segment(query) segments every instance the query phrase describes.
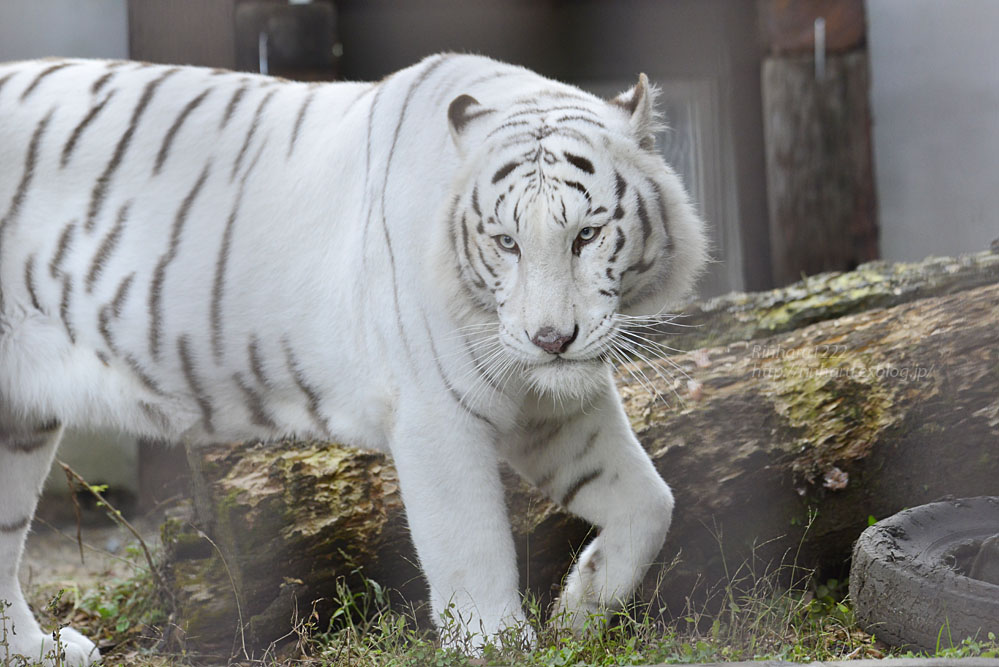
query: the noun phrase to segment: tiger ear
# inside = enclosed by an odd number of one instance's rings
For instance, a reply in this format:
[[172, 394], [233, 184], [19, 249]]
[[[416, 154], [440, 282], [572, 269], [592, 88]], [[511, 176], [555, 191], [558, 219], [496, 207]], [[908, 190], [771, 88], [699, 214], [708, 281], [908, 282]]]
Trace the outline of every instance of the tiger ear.
[[470, 132], [470, 128], [475, 125], [477, 120], [492, 113], [493, 110], [482, 106], [476, 99], [469, 95], [463, 94], [455, 98], [448, 107], [448, 119], [451, 136], [459, 151], [464, 154]]
[[629, 114], [630, 126], [633, 135], [643, 149], [650, 150], [654, 148], [655, 142], [655, 135], [661, 128], [658, 114], [655, 108], [655, 98], [659, 91], [650, 85], [646, 74], [640, 73], [638, 78], [638, 82], [630, 89], [610, 100], [611, 104], [620, 107]]

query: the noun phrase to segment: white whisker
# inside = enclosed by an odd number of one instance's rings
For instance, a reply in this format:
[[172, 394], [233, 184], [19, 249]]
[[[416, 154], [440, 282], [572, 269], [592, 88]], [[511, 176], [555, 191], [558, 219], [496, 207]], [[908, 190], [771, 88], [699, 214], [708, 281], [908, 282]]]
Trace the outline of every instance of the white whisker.
[[661, 399], [661, 394], [651, 381], [640, 369], [636, 369], [634, 362], [626, 358], [623, 352], [615, 347], [612, 347], [607, 349], [617, 362], [619, 367], [624, 369], [654, 401]]
[[675, 396], [682, 402], [682, 398], [675, 388], [676, 379], [671, 374], [667, 375], [668, 371], [662, 369], [648, 358], [641, 351], [630, 345], [628, 341], [619, 339], [617, 343], [620, 348], [645, 363], [647, 368], [651, 369], [672, 391]]
[[492, 367], [498, 359], [502, 359], [504, 355], [504, 350], [501, 345], [492, 351], [488, 355], [480, 359], [476, 359], [474, 365], [468, 369], [466, 376], [472, 374], [475, 370], [483, 377], [479, 378], [473, 378], [471, 385], [464, 393], [461, 397], [462, 402], [468, 401], [473, 403], [478, 393], [495, 381], [494, 374]]
[[627, 337], [625, 340], [632, 346], [645, 351], [649, 354], [667, 363], [676, 370], [688, 380], [692, 379], [683, 368], [668, 356], [661, 353], [661, 346], [654, 342], [630, 332], [622, 331], [621, 334]]

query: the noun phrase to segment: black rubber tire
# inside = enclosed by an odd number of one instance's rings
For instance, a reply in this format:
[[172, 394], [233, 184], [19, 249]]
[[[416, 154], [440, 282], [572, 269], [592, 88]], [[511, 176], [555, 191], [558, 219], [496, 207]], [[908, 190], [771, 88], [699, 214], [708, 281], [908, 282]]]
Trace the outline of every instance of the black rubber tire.
[[953, 554], [964, 546], [999, 533], [999, 497], [989, 496], [934, 503], [906, 510], [881, 521], [865, 530], [854, 546], [850, 578], [850, 592], [859, 625], [879, 639], [891, 645], [932, 652], [958, 644], [966, 637], [987, 638], [989, 631], [999, 637], [999, 586], [962, 575], [954, 566]]

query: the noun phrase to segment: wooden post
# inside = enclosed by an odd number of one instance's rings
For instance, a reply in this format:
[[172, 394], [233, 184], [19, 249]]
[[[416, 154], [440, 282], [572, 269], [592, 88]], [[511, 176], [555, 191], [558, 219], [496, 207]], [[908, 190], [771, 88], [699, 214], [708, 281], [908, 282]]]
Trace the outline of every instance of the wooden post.
[[762, 0], [758, 3], [762, 36], [771, 55], [764, 59], [761, 76], [771, 244], [774, 284], [781, 285], [827, 270], [849, 270], [878, 256], [878, 234], [870, 128], [868, 57], [865, 46], [865, 26], [862, 0], [816, 0], [812, 2], [790, 2], [786, 0]]
[[233, 69], [235, 65], [234, 24], [233, 16], [236, 0], [171, 0], [167, 2], [152, 0], [128, 0], [130, 58], [159, 63], [200, 65]]

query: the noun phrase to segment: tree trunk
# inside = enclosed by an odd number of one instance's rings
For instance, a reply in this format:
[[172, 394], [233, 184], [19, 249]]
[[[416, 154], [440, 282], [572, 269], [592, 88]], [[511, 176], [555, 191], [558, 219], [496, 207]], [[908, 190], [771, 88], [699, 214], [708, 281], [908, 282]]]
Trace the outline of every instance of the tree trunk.
[[[650, 369], [642, 369], [665, 399], [655, 399], [623, 368], [620, 375], [620, 390], [637, 434], [677, 497], [677, 510], [660, 562], [673, 564], [664, 577], [662, 565], [651, 568], [643, 595], [658, 595], [675, 610], [697, 585], [715, 581], [749, 559], [768, 564], [796, 552], [799, 564], [832, 573], [844, 570], [852, 543], [869, 521], [910, 506], [950, 496], [996, 494], [999, 485], [999, 263], [982, 254], [969, 259], [929, 262], [927, 291], [957, 275], [974, 274], [967, 284], [992, 283], [959, 291], [945, 286], [937, 296], [835, 318], [754, 341], [763, 321], [809, 296], [786, 297], [787, 291], [728, 298], [736, 314], [728, 316], [755, 329], [726, 344], [671, 358], [691, 381], [667, 382]], [[365, 577], [400, 590], [408, 600], [421, 600], [425, 590], [408, 537], [394, 470], [384, 457], [327, 443], [227, 444], [189, 452], [195, 479], [195, 523], [211, 537], [211, 544], [189, 523], [176, 517], [163, 526], [169, 572], [178, 604], [178, 624], [186, 629], [191, 645], [213, 653], [228, 652], [240, 642], [262, 646], [288, 632], [296, 605], [301, 618], [316, 608], [328, 613], [338, 577], [360, 591]], [[591, 530], [509, 474], [507, 488], [524, 584], [548, 599]], [[869, 290], [836, 287], [836, 281], [854, 279], [848, 274], [819, 282], [818, 302], [839, 294], [850, 303], [921, 294], [914, 279], [886, 292], [885, 280], [865, 278]], [[879, 275], [894, 274], [895, 268], [880, 266]]]

